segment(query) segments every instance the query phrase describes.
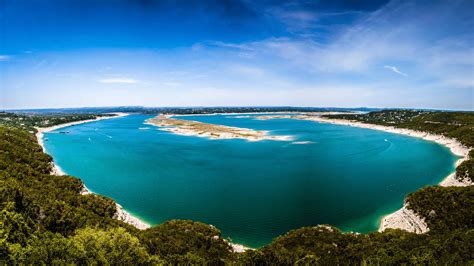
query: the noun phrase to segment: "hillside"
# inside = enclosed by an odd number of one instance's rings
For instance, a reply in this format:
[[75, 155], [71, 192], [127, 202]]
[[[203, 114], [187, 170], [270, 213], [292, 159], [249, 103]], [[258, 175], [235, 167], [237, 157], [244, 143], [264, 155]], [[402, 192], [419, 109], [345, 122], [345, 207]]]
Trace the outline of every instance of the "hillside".
[[470, 147], [474, 147], [474, 112], [436, 112], [428, 111], [406, 110], [384, 110], [382, 111], [376, 111], [364, 114], [351, 114], [331, 115], [325, 116], [329, 118], [339, 118], [374, 124], [424, 131], [437, 134], [441, 134], [451, 138], [455, 138], [465, 145]]
[[[173, 220], [142, 231], [115, 219], [115, 203], [111, 199], [98, 195], [80, 195], [83, 185], [80, 179], [68, 176], [55, 176], [50, 174], [52, 158], [43, 152], [32, 133], [28, 132], [25, 126], [11, 118], [8, 123], [2, 122], [0, 126], [0, 207], [0, 262], [8, 264], [64, 264], [68, 263], [87, 264], [146, 264], [151, 265], [164, 263], [219, 264], [349, 264], [472, 264], [474, 260], [473, 196], [474, 187], [429, 187], [410, 194], [408, 198], [411, 208], [424, 217], [432, 230], [428, 234], [419, 235], [398, 230], [389, 230], [383, 233], [359, 234], [343, 233], [336, 228], [329, 226], [306, 227], [293, 230], [277, 238], [268, 246], [238, 254], [233, 252], [216, 227], [193, 221]], [[423, 123], [446, 134], [459, 134], [466, 141], [472, 138], [472, 127], [449, 125], [444, 129], [444, 124]], [[469, 164], [457, 170], [472, 177], [472, 159]], [[50, 117], [34, 116], [31, 120], [40, 122]], [[421, 126], [418, 120], [413, 126]], [[469, 137], [459, 132], [468, 132]], [[64, 119], [78, 119], [70, 116]], [[450, 114], [456, 118], [461, 116]]]

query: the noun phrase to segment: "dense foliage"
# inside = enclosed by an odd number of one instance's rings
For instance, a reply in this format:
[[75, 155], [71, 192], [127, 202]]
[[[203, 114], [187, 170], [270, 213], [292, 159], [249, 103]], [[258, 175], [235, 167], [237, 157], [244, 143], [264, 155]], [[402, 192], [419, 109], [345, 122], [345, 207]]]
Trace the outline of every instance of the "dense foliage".
[[417, 213], [424, 217], [427, 224], [431, 231], [436, 231], [443, 232], [458, 229], [474, 229], [474, 186], [462, 187], [446, 187], [430, 186], [422, 189], [410, 194], [407, 199], [409, 204], [408, 208], [412, 209]]
[[173, 114], [199, 114], [222, 113], [241, 113], [258, 112], [262, 113], [267, 112], [336, 112], [359, 111], [374, 111], [380, 109], [368, 108], [348, 108], [326, 107], [305, 107], [283, 106], [259, 106], [237, 107], [216, 106], [214, 107], [154, 107], [132, 106], [121, 106], [117, 107], [93, 107], [73, 108], [51, 109], [39, 109], [17, 110], [15, 112], [16, 114], [41, 115], [55, 115], [59, 116], [70, 115], [87, 115], [104, 114], [120, 112], [125, 113], [131, 113], [152, 114], [154, 115], [166, 113]]
[[474, 149], [470, 151], [469, 156], [470, 159], [463, 162], [456, 168], [456, 177], [460, 180], [469, 180], [474, 181]]
[[33, 132], [35, 131], [34, 127], [47, 127], [65, 123], [86, 120], [90, 119], [94, 119], [98, 116], [108, 116], [108, 114], [103, 114], [99, 115], [95, 114], [69, 114], [67, 115], [59, 113], [52, 113], [41, 115], [36, 114], [32, 113], [14, 113], [0, 112], [0, 124], [9, 126], [13, 126], [18, 128], [22, 128], [27, 130]]
[[[382, 233], [361, 234], [343, 233], [335, 227], [327, 226], [305, 227], [291, 231], [277, 238], [267, 246], [240, 254], [232, 253], [231, 248], [218, 229], [202, 223], [184, 220], [172, 220], [143, 231], [115, 219], [116, 206], [112, 199], [97, 195], [82, 195], [83, 184], [79, 179], [68, 176], [55, 176], [50, 174], [52, 158], [44, 153], [33, 135], [14, 122], [6, 124], [15, 126], [0, 126], [0, 264], [143, 264], [147, 265], [166, 264], [249, 264], [253, 265], [296, 264], [312, 265], [323, 264], [446, 264], [450, 265], [461, 264], [473, 265], [474, 261], [474, 191], [473, 187], [456, 188], [428, 187], [408, 195], [409, 207], [425, 218], [431, 230], [428, 234], [418, 235], [398, 230], [389, 230]], [[472, 173], [472, 164], [463, 164], [457, 169], [462, 173]]]
[[335, 118], [340, 118], [375, 124], [405, 128], [439, 134], [459, 140], [460, 142], [469, 147], [474, 147], [474, 112], [438, 112], [407, 110], [385, 110], [381, 111], [377, 111], [364, 114], [351, 114], [331, 115], [326, 117]]
[[80, 195], [84, 183], [75, 177], [50, 175], [51, 167], [51, 157], [43, 152], [33, 135], [21, 129], [0, 126], [0, 258], [0, 262], [35, 263], [59, 263], [74, 262], [87, 263], [92, 261], [113, 263], [124, 262], [157, 262], [163, 256], [172, 261], [205, 261], [223, 258], [230, 253], [230, 246], [223, 241], [218, 230], [208, 225], [189, 221], [169, 222], [146, 231], [142, 232], [129, 225], [115, 219], [116, 206], [114, 200], [98, 195]]
[[172, 220], [142, 232], [139, 235], [140, 238], [147, 247], [149, 252], [162, 258], [169, 262], [177, 263], [186, 262], [219, 262], [221, 259], [229, 257], [230, 251], [228, 243], [220, 237], [220, 231], [214, 227], [199, 222], [195, 222], [188, 220]]
[[320, 227], [306, 227], [291, 231], [286, 234], [275, 239], [271, 244], [256, 251], [247, 252], [240, 261], [250, 264], [275, 265], [276, 264], [321, 265], [387, 265], [420, 264], [429, 265], [434, 264], [455, 265], [464, 264], [469, 265], [474, 262], [474, 229], [446, 231], [442, 234], [432, 234], [418, 235], [398, 230], [388, 230], [383, 233], [375, 233], [359, 235], [353, 234], [343, 234], [337, 229], [325, 226]]

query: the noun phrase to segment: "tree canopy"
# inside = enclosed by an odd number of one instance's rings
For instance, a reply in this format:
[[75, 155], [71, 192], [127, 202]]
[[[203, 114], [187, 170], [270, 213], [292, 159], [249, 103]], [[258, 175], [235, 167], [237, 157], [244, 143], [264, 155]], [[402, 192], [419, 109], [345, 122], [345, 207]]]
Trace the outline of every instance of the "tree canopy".
[[[288, 264], [310, 265], [327, 264], [474, 264], [474, 187], [447, 187], [431, 186], [412, 193], [407, 198], [408, 206], [425, 219], [430, 229], [429, 233], [419, 235], [398, 230], [388, 230], [382, 233], [376, 232], [368, 234], [343, 233], [338, 229], [328, 225], [298, 228], [276, 238], [269, 245], [239, 254], [232, 252], [229, 243], [223, 239], [219, 230], [211, 225], [187, 220], [172, 220], [143, 231], [115, 219], [116, 205], [112, 199], [92, 194], [84, 195], [80, 193], [84, 186], [81, 180], [75, 177], [51, 175], [52, 158], [44, 153], [36, 141], [35, 136], [21, 127], [10, 124], [0, 126], [0, 264], [142, 264], [146, 265], [167, 264], [259, 264], [263, 265]], [[472, 160], [458, 167], [458, 174], [472, 175]], [[473, 135], [462, 138], [468, 141]], [[440, 117], [452, 117], [444, 114]]]

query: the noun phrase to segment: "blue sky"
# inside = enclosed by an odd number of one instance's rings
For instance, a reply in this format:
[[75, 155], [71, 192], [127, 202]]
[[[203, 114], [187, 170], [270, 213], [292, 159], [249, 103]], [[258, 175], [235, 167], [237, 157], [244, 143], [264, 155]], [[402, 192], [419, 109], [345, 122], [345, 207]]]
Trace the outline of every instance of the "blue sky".
[[137, 105], [152, 106], [231, 106], [271, 105], [358, 107], [362, 106], [474, 110], [474, 1], [359, 1], [277, 0], [273, 1], [225, 0], [194, 1], [122, 0], [0, 0], [0, 109], [25, 108]]

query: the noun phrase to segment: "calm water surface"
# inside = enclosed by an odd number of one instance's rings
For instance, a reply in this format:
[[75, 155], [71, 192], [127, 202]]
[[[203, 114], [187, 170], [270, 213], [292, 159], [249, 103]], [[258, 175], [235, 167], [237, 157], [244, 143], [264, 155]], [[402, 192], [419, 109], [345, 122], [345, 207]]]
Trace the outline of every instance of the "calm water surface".
[[[126, 117], [89, 123], [65, 128], [47, 134], [46, 149], [60, 167], [69, 174], [81, 178], [92, 191], [113, 198], [133, 214], [152, 224], [158, 224], [170, 219], [190, 219], [214, 225], [235, 242], [255, 247], [269, 243], [273, 238], [292, 229], [320, 224], [332, 224], [346, 231], [368, 232], [377, 230], [381, 216], [400, 208], [406, 195], [424, 186], [438, 183], [453, 170], [456, 158], [446, 147], [419, 139], [367, 129], [287, 119], [256, 120], [250, 115], [187, 116], [182, 118], [225, 125], [267, 130], [276, 135], [290, 135], [294, 137], [294, 141], [270, 141], [250, 142], [243, 140], [211, 140], [203, 138], [176, 135], [142, 123], [152, 116], [132, 115]], [[69, 134], [57, 134], [67, 130]]]

